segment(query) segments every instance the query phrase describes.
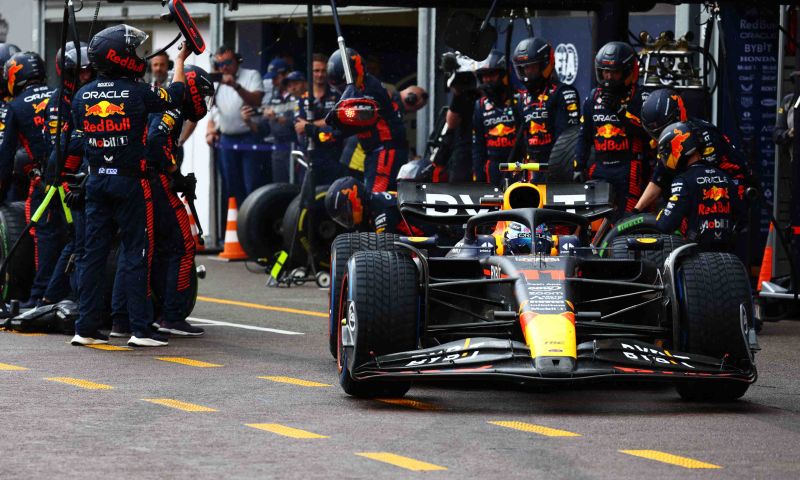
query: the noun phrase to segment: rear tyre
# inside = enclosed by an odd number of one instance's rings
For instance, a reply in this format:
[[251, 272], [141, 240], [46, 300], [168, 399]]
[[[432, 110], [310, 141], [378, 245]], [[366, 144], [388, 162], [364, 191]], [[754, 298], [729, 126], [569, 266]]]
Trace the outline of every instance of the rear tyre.
[[[283, 218], [282, 227], [283, 248], [287, 251], [292, 251], [292, 258], [286, 259], [289, 265], [304, 266], [308, 264], [308, 256], [306, 246], [313, 256], [318, 268], [327, 268], [327, 255], [336, 236], [345, 231], [328, 214], [323, 202], [327, 193], [327, 186], [317, 186], [314, 201], [310, 208], [300, 209], [301, 198], [299, 194], [288, 204]], [[313, 242], [309, 242], [309, 233], [313, 228]], [[313, 226], [310, 222], [313, 217]]]
[[546, 176], [548, 183], [565, 183], [573, 181], [573, 177], [575, 157], [575, 149], [580, 137], [580, 127], [574, 126], [561, 133], [552, 148], [548, 161], [548, 166]]
[[[751, 365], [749, 347], [741, 330], [751, 328], [747, 323], [752, 316], [752, 301], [749, 282], [744, 266], [736, 256], [727, 253], [703, 252], [686, 259], [678, 269], [676, 290], [681, 307], [680, 341], [679, 350], [704, 355], [719, 359], [725, 358], [727, 363], [747, 368]], [[676, 385], [682, 399], [698, 401], [733, 401], [744, 395], [750, 385], [746, 382], [731, 380], [707, 380]]]
[[600, 243], [598, 252], [599, 256], [609, 258], [611, 249], [609, 247], [618, 236], [630, 236], [636, 234], [662, 234], [661, 230], [657, 226], [657, 220], [655, 215], [649, 214], [636, 214], [618, 221], [608, 232]]
[[329, 327], [329, 349], [334, 359], [338, 356], [338, 330], [343, 316], [339, 316], [340, 312], [342, 281], [347, 268], [348, 261], [353, 254], [359, 251], [397, 251], [401, 248], [394, 244], [400, 236], [393, 234], [359, 233], [347, 233], [337, 236], [331, 246], [330, 276]]
[[299, 186], [283, 183], [276, 183], [263, 186], [253, 191], [245, 200], [239, 208], [237, 222], [237, 235], [243, 249], [251, 259], [272, 259], [277, 252], [281, 250], [282, 242], [281, 229], [284, 213], [294, 197], [299, 193]]
[[640, 251], [640, 258], [654, 263], [659, 269], [663, 269], [664, 262], [671, 253], [676, 249], [688, 243], [684, 238], [674, 235], [661, 234], [630, 234], [616, 237], [612, 240], [608, 254], [609, 258], [622, 259], [631, 259], [635, 258], [635, 252], [628, 250], [627, 243], [627, 238], [653, 238], [663, 240], [663, 249], [659, 250], [649, 250]]
[[[9, 260], [3, 281], [3, 287], [2, 294], [3, 300], [18, 299], [23, 301], [29, 298], [31, 288], [35, 274], [34, 255], [34, 245], [32, 236], [26, 232], [17, 249]], [[25, 202], [20, 201], [0, 205], [0, 261], [4, 261], [16, 241], [23, 233], [27, 225], [25, 213]]]
[[358, 397], [401, 397], [410, 389], [411, 381], [354, 380], [350, 372], [377, 356], [411, 350], [417, 347], [418, 282], [417, 269], [411, 257], [399, 252], [365, 251], [356, 253], [349, 261], [343, 290], [346, 294], [346, 327], [352, 337], [354, 346], [342, 346], [341, 337], [338, 360], [340, 385], [347, 394]]

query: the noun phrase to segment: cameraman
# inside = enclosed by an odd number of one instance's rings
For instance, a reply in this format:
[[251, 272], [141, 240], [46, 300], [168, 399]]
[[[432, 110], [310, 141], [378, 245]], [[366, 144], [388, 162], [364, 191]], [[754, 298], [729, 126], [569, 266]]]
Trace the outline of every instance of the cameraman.
[[235, 151], [234, 147], [241, 144], [249, 145], [261, 143], [260, 138], [252, 133], [240, 114], [243, 105], [256, 106], [260, 105], [264, 94], [259, 72], [255, 70], [240, 68], [241, 60], [230, 46], [223, 45], [218, 48], [214, 58], [214, 65], [217, 71], [223, 74], [215, 96], [215, 105], [212, 111], [212, 117], [208, 122], [206, 140], [209, 146], [218, 146], [219, 160], [218, 164], [227, 195], [235, 197], [240, 206], [248, 194], [266, 182], [263, 153], [246, 148]]

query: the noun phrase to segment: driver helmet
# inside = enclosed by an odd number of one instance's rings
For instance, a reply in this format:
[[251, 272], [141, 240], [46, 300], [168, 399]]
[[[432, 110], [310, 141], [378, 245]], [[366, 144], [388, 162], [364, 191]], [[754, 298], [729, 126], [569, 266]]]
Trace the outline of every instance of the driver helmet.
[[516, 255], [531, 254], [531, 232], [529, 228], [518, 222], [510, 222], [507, 227], [504, 234], [504, 250], [507, 254]]
[[364, 221], [364, 206], [366, 202], [366, 189], [363, 183], [352, 177], [344, 177], [337, 180], [330, 185], [325, 198], [325, 207], [331, 218], [346, 229], [351, 230], [355, 229], [362, 225]]

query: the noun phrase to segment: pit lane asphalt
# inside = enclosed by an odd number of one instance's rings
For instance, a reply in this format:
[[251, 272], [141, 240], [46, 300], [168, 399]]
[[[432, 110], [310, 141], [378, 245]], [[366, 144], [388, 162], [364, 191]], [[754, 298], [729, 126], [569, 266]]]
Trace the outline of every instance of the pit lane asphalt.
[[[0, 333], [0, 452], [0, 478], [390, 478], [546, 478], [550, 479], [619, 478], [800, 478], [800, 322], [767, 323], [760, 339], [763, 350], [757, 357], [761, 377], [741, 401], [722, 405], [685, 403], [668, 387], [604, 386], [543, 391], [497, 386], [456, 385], [412, 387], [403, 405], [349, 398], [338, 388], [326, 341], [326, 293], [312, 285], [288, 289], [264, 289], [265, 276], [247, 272], [244, 265], [201, 258], [208, 271], [193, 318], [300, 333], [295, 335], [223, 325], [206, 326], [207, 335], [199, 339], [175, 339], [167, 348], [109, 351], [72, 347], [65, 336]], [[215, 411], [184, 411], [168, 405], [188, 407], [173, 402], [153, 403], [153, 399], [177, 400]], [[159, 357], [179, 357], [219, 366], [203, 367], [164, 361]], [[274, 310], [214, 302], [211, 298], [290, 309]], [[306, 386], [289, 382], [297, 379], [331, 386]], [[510, 422], [526, 432], [488, 422]], [[318, 435], [325, 438], [293, 438], [285, 435]], [[92, 382], [75, 384], [68, 378]]]

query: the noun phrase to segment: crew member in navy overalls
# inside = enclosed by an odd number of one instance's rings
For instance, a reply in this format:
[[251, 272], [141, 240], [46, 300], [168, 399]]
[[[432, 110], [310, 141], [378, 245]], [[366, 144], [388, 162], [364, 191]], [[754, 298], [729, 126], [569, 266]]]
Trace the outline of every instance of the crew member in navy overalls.
[[478, 88], [482, 95], [476, 102], [473, 117], [473, 147], [472, 151], [473, 167], [476, 180], [500, 186], [505, 178], [511, 177], [499, 171], [499, 163], [507, 162], [514, 147], [517, 136], [513, 99], [508, 96], [508, 80], [505, 59], [499, 51], [493, 49], [488, 57], [477, 65], [475, 71], [479, 83]]
[[[679, 122], [688, 124], [696, 134], [696, 139], [701, 145], [698, 151], [704, 163], [721, 169], [727, 173], [735, 185], [735, 190], [740, 200], [744, 200], [746, 188], [755, 183], [743, 152], [735, 147], [727, 136], [722, 133], [715, 125], [698, 118], [688, 118], [681, 96], [673, 89], [659, 89], [651, 93], [643, 104], [641, 116], [642, 125], [652, 139], [651, 144], [657, 142], [667, 125]], [[673, 167], [662, 162], [657, 162], [651, 179], [634, 209], [635, 213], [648, 209], [671, 184], [676, 172]]]
[[[88, 165], [83, 161], [84, 151], [84, 143], [83, 132], [72, 124], [72, 97], [76, 89], [93, 80], [96, 74], [89, 61], [87, 44], [82, 42], [79, 46], [80, 50], [76, 49], [74, 42], [69, 42], [64, 57], [64, 70], [61, 69], [62, 51], [58, 51], [56, 57], [56, 72], [62, 80], [64, 88], [57, 88], [52, 95], [46, 111], [44, 135], [49, 151], [46, 179], [48, 184], [53, 184], [52, 178], [57, 168], [56, 138], [60, 114], [61, 128], [61, 147], [63, 154], [60, 170], [62, 177], [58, 183], [63, 184], [68, 189], [65, 200], [71, 212], [73, 224], [71, 231], [71, 237], [61, 252], [42, 299], [42, 304], [56, 303], [69, 297], [77, 298], [79, 274], [75, 261], [83, 255], [84, 233], [83, 196], [78, 184], [74, 190], [69, 190], [66, 186], [68, 178], [64, 176], [88, 171]], [[50, 206], [50, 221], [58, 224], [61, 230], [64, 221], [62, 205], [58, 197], [54, 197]], [[58, 97], [61, 97], [62, 107], [59, 113]], [[74, 70], [80, 65], [77, 78]], [[80, 54], [80, 64], [77, 62]]]
[[[395, 109], [388, 92], [380, 81], [365, 70], [363, 59], [355, 50], [348, 48], [347, 52], [356, 88], [362, 92], [364, 96], [373, 99], [378, 105], [378, 121], [374, 126], [360, 131], [357, 135], [359, 142], [365, 153], [364, 166], [364, 177], [367, 190], [379, 192], [396, 189], [397, 184], [396, 179], [400, 166], [406, 163], [408, 154], [405, 128], [399, 111]], [[336, 50], [330, 57], [327, 68], [328, 82], [337, 93], [342, 93], [346, 84], [345, 74], [340, 51]]]
[[[550, 43], [540, 38], [535, 37], [522, 40], [516, 47], [512, 58], [517, 74], [527, 88], [519, 91], [521, 112], [523, 128], [519, 137], [524, 140], [526, 151], [526, 162], [548, 163], [551, 151], [559, 136], [568, 128], [580, 124], [579, 97], [577, 90], [572, 86], [560, 83], [553, 73], [555, 65], [554, 51]], [[543, 174], [538, 173], [532, 176], [534, 181], [541, 182], [547, 177]]]
[[[595, 58], [595, 72], [598, 85], [584, 102], [582, 111], [581, 137], [576, 146], [576, 177], [580, 177], [588, 168], [588, 178], [608, 181], [615, 191], [615, 205], [618, 216], [633, 210], [643, 190], [642, 165], [645, 149], [649, 147], [648, 138], [639, 118], [643, 99], [637, 85], [639, 70], [636, 52], [629, 44], [621, 42], [610, 42], [600, 49]], [[588, 164], [592, 146], [594, 147], [595, 159], [592, 165]]]
[[126, 25], [118, 25], [99, 32], [90, 40], [88, 54], [99, 76], [76, 93], [73, 103], [74, 125], [82, 127], [86, 139], [85, 154], [89, 167], [85, 204], [86, 226], [85, 253], [79, 264], [81, 271], [79, 311], [80, 316], [76, 323], [76, 333], [72, 340], [73, 345], [88, 345], [107, 342], [107, 337], [99, 332], [102, 322], [105, 265], [115, 233], [120, 229], [123, 277], [132, 334], [128, 344], [138, 346], [167, 346], [167, 339], [151, 330], [152, 312], [149, 276], [153, 252], [154, 230], [154, 211], [145, 155], [145, 144], [149, 114], [181, 106], [184, 94], [184, 61], [191, 53], [187, 45], [183, 45], [175, 65], [173, 82], [167, 89], [151, 87], [140, 81], [145, 71], [145, 61], [140, 52], [148, 35], [136, 28]]
[[295, 119], [295, 133], [305, 137], [307, 149], [307, 154], [313, 162], [314, 185], [329, 185], [342, 175], [344, 169], [340, 161], [343, 145], [342, 133], [325, 123], [325, 117], [334, 107], [341, 96], [328, 85], [326, 66], [329, 58], [321, 54], [315, 54], [312, 63], [313, 80], [312, 85], [313, 89], [298, 101], [298, 107]]
[[177, 193], [194, 194], [195, 186], [190, 178], [182, 174], [175, 150], [185, 119], [195, 123], [205, 117], [208, 109], [207, 100], [214, 96], [213, 82], [207, 72], [199, 67], [190, 65], [185, 67], [185, 95], [182, 107], [151, 115], [147, 143], [147, 159], [158, 175], [152, 182], [153, 202], [155, 217], [155, 249], [151, 275], [151, 284], [156, 300], [156, 311], [162, 313], [159, 322], [159, 332], [179, 336], [194, 337], [203, 335], [204, 330], [189, 324], [185, 319], [189, 314], [188, 307], [194, 301], [191, 280], [195, 273], [194, 268], [195, 244], [186, 207]]
[[663, 232], [669, 234], [679, 231], [691, 241], [699, 244], [703, 250], [718, 251], [731, 251], [733, 244], [734, 222], [741, 217], [742, 202], [736, 192], [736, 186], [730, 177], [720, 168], [705, 162], [700, 151], [705, 145], [692, 127], [686, 123], [675, 123], [664, 128], [658, 143], [658, 160], [677, 173], [670, 187], [670, 196], [665, 207], [657, 216], [657, 227]]
[[[4, 198], [10, 186], [15, 162], [15, 156], [18, 146], [24, 148], [27, 158], [23, 167], [31, 179], [26, 205], [26, 217], [28, 221], [44, 199], [43, 171], [49, 150], [43, 135], [45, 113], [51, 93], [50, 89], [46, 86], [46, 65], [40, 56], [33, 52], [21, 52], [15, 54], [5, 63], [4, 70], [8, 91], [15, 97], [8, 105], [4, 127], [3, 141], [0, 145], [0, 198]], [[34, 239], [35, 264], [36, 272], [29, 299], [20, 306], [24, 308], [33, 308], [39, 303], [50, 279], [61, 248], [59, 233], [54, 222], [49, 225], [47, 221], [53, 210], [50, 210], [29, 230]]]

